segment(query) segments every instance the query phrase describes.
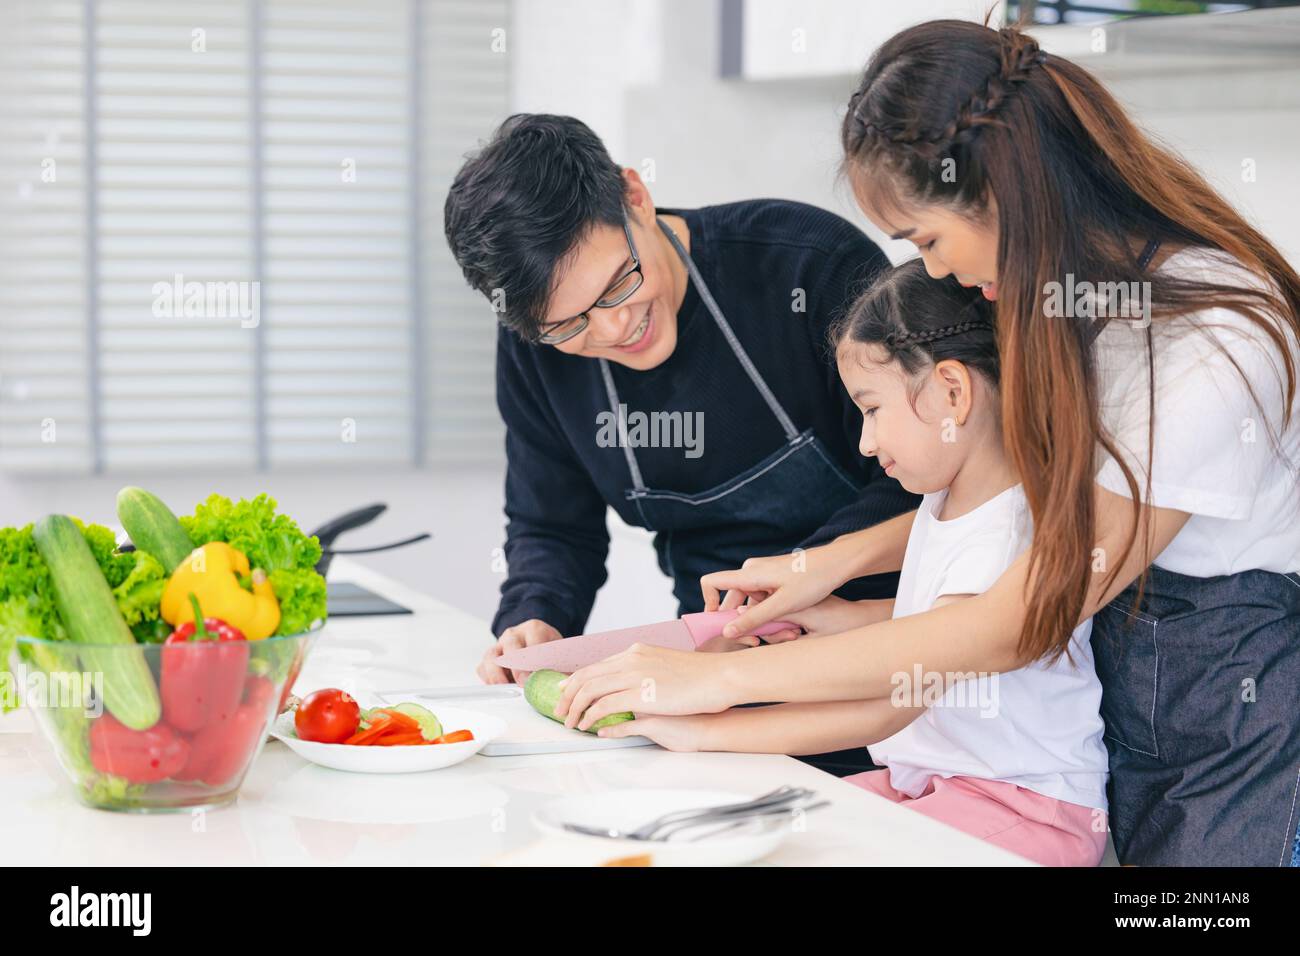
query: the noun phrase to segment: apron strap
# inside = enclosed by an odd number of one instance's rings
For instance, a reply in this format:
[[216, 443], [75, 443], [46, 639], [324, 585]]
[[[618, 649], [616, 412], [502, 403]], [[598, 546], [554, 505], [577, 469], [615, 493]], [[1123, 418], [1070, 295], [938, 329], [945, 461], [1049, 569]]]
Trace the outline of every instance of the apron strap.
[[800, 433], [750, 359], [721, 311], [697, 267], [674, 233], [662, 220], [657, 218], [658, 225], [668, 238], [686, 267], [698, 293], [708, 309], [742, 367], [780, 424], [788, 441], [793, 442], [799, 437]]
[[626, 420], [621, 413], [620, 404], [608, 361], [602, 358], [598, 360], [611, 409], [618, 427], [618, 439], [630, 472], [635, 491], [641, 492], [646, 490], [637, 461], [628, 441]]

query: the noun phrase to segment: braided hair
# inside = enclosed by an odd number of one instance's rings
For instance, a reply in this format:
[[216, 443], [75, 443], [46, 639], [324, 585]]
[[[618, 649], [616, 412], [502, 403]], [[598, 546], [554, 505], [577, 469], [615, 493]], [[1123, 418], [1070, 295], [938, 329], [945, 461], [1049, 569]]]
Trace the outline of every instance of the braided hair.
[[[978, 142], [987, 129], [1006, 125], [1003, 117], [1027, 83], [1032, 83], [1050, 58], [1032, 37], [1012, 26], [997, 30], [998, 44], [974, 62], [970, 56], [959, 64], [944, 59], [947, 52], [941, 45], [910, 50], [897, 56], [888, 42], [874, 55], [857, 90], [852, 94], [840, 133], [846, 164], [872, 165], [896, 174], [894, 181], [869, 184], [874, 190], [897, 203], [900, 185], [907, 198], [918, 201], [953, 200], [957, 205], [982, 209], [988, 197], [979, 194], [984, 180], [979, 161]], [[912, 79], [918, 66], [946, 74], [944, 85], [922, 90], [901, 90]], [[909, 106], [924, 98], [926, 109], [913, 109]], [[984, 30], [974, 24], [963, 24], [971, 29]]]
[[846, 311], [831, 330], [831, 345], [837, 354], [848, 345], [870, 345], [882, 348], [887, 362], [897, 361], [908, 376], [914, 377], [944, 360], [955, 359], [982, 375], [995, 388], [1000, 379], [993, 307], [977, 289], [963, 287], [951, 277], [938, 280], [930, 278], [921, 259], [913, 259], [883, 273]]

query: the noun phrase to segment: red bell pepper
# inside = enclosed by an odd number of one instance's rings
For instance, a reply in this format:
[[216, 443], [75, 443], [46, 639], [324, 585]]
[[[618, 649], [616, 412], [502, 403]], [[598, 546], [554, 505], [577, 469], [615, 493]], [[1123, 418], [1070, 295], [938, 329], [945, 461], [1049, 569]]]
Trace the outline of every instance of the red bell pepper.
[[132, 783], [154, 783], [179, 774], [187, 761], [190, 750], [190, 744], [169, 726], [160, 722], [146, 730], [135, 730], [127, 727], [106, 712], [95, 721], [90, 730], [90, 752], [92, 765], [102, 772], [122, 777]]
[[245, 683], [243, 703], [227, 718], [220, 718], [190, 737], [190, 755], [185, 766], [175, 779], [190, 781], [199, 780], [210, 785], [219, 786], [227, 782], [242, 768], [260, 742], [260, 729], [269, 715], [267, 710], [277, 694], [275, 684], [268, 678], [258, 675], [249, 675]]
[[230, 782], [246, 767], [263, 738], [267, 719], [267, 702], [254, 700], [240, 705], [232, 713], [209, 724], [194, 734], [190, 740], [189, 758], [177, 779], [198, 780], [210, 786], [220, 786]]
[[249, 655], [246, 638], [239, 630], [215, 618], [202, 619], [196, 597], [190, 594], [196, 620], [181, 625], [165, 640], [162, 652], [161, 692], [164, 718], [172, 727], [185, 732], [195, 732], [213, 722], [232, 716], [242, 699]]
[[245, 704], [257, 706], [266, 709], [276, 695], [276, 689], [274, 684], [269, 678], [259, 675], [249, 675], [245, 684], [243, 700]]

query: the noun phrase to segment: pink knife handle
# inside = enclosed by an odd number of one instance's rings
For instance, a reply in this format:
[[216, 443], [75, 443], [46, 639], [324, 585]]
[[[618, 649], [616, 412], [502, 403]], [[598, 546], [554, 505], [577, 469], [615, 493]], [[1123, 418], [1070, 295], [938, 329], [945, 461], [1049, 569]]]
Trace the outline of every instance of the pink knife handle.
[[[705, 642], [721, 635], [724, 627], [739, 616], [740, 612], [734, 609], [725, 611], [701, 612], [683, 615], [682, 619], [691, 635], [697, 648]], [[786, 622], [776, 621], [762, 625], [746, 633], [764, 636], [787, 630], [801, 631], [798, 625]]]

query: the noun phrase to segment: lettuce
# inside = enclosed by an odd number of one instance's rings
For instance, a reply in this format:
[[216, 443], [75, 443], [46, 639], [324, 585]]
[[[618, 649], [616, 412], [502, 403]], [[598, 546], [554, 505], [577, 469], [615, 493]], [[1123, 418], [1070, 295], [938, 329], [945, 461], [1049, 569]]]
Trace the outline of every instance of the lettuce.
[[326, 580], [313, 569], [280, 569], [270, 572], [269, 579], [280, 605], [281, 621], [276, 633], [289, 635], [302, 633], [310, 629], [313, 623], [326, 617]]
[[[31, 524], [21, 528], [0, 528], [0, 675], [0, 698], [0, 713], [14, 708], [14, 696], [5, 684], [11, 679], [7, 672], [9, 657], [18, 638], [23, 636], [56, 641], [67, 640], [67, 634], [57, 612], [50, 573], [35, 544]], [[128, 626], [147, 625], [158, 620], [162, 593], [167, 577], [158, 561], [144, 552], [117, 552], [114, 532], [103, 526], [76, 521], [101, 569]]]
[[276, 635], [299, 634], [326, 617], [326, 588], [324, 578], [314, 570], [321, 557], [321, 548], [317, 537], [305, 535], [293, 519], [276, 511], [277, 502], [265, 494], [236, 502], [215, 493], [197, 506], [193, 515], [179, 517], [180, 523], [197, 547], [215, 541], [222, 541], [246, 555], [252, 567], [266, 569], [280, 607], [281, 619]]
[[[167, 582], [168, 576], [157, 559], [147, 553], [136, 551], [114, 556], [113, 575], [109, 579], [113, 594], [128, 626], [134, 629], [137, 625], [150, 623], [159, 619], [162, 594]], [[114, 585], [112, 579], [119, 576], [120, 580]]]
[[52, 582], [48, 569], [36, 548], [31, 524], [21, 528], [0, 528], [0, 713], [14, 709], [17, 703], [9, 667], [10, 656], [20, 636], [54, 640], [67, 639], [55, 608]]

